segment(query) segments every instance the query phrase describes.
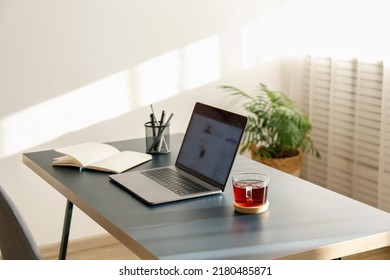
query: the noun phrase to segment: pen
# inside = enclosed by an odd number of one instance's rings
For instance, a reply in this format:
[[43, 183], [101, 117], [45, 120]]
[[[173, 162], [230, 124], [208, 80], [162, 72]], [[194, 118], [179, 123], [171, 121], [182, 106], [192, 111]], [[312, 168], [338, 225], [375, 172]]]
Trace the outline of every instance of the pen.
[[151, 123], [152, 129], [152, 133], [154, 138], [156, 135], [155, 125], [153, 116], [152, 115], [154, 114], [150, 114]]
[[160, 120], [160, 125], [163, 125], [164, 120], [165, 116], [165, 112], [163, 109]]
[[[158, 132], [160, 132], [161, 129], [163, 125], [165, 117], [165, 110], [162, 110], [161, 117], [160, 116], [159, 126], [160, 124]], [[162, 140], [159, 145], [157, 149], [159, 153], [161, 150], [162, 143], [165, 147], [167, 151], [169, 149], [167, 144], [165, 140], [165, 137], [163, 137]]]
[[168, 119], [166, 123], [165, 122], [164, 127], [168, 124], [169, 124], [170, 121], [174, 114], [172, 112]]
[[158, 125], [158, 121], [157, 121], [155, 112], [152, 104], [149, 106], [151, 107], [153, 120], [154, 121], [156, 125]]

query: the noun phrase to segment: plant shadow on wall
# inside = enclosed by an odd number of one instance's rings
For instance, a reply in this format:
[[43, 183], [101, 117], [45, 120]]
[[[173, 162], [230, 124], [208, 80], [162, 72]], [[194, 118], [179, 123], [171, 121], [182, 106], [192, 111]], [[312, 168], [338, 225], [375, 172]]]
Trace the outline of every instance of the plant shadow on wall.
[[266, 85], [260, 83], [259, 87], [255, 90], [253, 95], [247, 93], [235, 87], [225, 85], [219, 87], [224, 91], [230, 94], [233, 98], [233, 103], [238, 104], [248, 112], [248, 123], [243, 136], [240, 153], [247, 151], [251, 152], [252, 159], [299, 177], [302, 166], [303, 158], [303, 153], [308, 153], [320, 158], [320, 154], [310, 136], [311, 124], [308, 116], [301, 111], [291, 99], [282, 92], [268, 89]]

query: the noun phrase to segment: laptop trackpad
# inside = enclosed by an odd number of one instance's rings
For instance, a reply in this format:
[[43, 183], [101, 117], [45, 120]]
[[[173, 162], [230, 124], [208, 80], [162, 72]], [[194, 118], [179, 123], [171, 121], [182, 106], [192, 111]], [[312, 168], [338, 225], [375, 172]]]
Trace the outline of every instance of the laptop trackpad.
[[150, 204], [155, 204], [162, 203], [170, 201], [174, 201], [180, 199], [180, 196], [168, 189], [162, 186], [139, 172], [129, 172], [118, 174], [108, 176], [121, 185], [121, 186], [145, 201]]

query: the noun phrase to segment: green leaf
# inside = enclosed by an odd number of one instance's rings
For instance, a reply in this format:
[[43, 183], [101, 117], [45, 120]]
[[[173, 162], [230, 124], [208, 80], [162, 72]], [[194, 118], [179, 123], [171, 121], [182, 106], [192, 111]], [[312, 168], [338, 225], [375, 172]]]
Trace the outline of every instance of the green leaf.
[[264, 84], [260, 83], [253, 94], [249, 94], [235, 87], [227, 85], [220, 86], [221, 90], [229, 94], [232, 98], [232, 102], [245, 109], [248, 113], [248, 122], [241, 143], [240, 154], [250, 150], [252, 145], [256, 145], [258, 149], [258, 155], [265, 157], [273, 157], [284, 150], [297, 149], [313, 154], [320, 159], [320, 153], [316, 148], [310, 137], [311, 125], [308, 116], [303, 113], [287, 95], [279, 91], [271, 90]]

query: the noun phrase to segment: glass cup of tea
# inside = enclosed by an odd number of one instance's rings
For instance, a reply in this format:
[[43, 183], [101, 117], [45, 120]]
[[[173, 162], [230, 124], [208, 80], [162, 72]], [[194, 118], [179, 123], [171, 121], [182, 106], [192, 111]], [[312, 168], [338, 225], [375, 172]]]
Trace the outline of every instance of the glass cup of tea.
[[256, 208], [263, 207], [268, 204], [267, 197], [268, 192], [269, 178], [267, 175], [259, 173], [240, 173], [232, 176], [233, 189], [234, 195], [235, 207], [240, 209], [245, 208]]

